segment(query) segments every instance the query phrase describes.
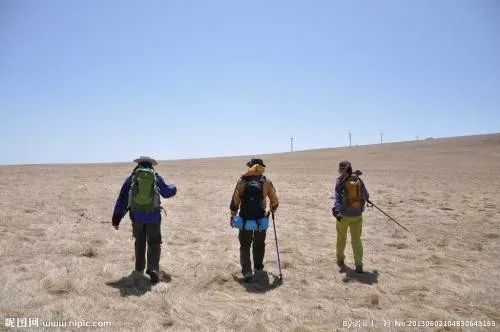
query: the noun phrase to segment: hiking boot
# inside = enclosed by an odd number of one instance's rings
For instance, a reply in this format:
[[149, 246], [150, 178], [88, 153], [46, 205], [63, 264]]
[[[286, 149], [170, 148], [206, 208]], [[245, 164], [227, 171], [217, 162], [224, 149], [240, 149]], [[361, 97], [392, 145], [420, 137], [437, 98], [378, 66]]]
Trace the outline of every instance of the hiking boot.
[[337, 258], [337, 262], [336, 262], [339, 267], [344, 267], [345, 265], [344, 259], [342, 258]]
[[356, 266], [355, 271], [357, 273], [363, 273], [363, 267], [361, 266]]
[[155, 284], [159, 282], [159, 280], [158, 273], [155, 271], [147, 271], [147, 274], [149, 274], [150, 278], [152, 284]]
[[247, 272], [249, 273], [245, 273], [244, 276], [244, 282], [246, 283], [250, 283], [253, 279], [253, 273], [251, 272]]

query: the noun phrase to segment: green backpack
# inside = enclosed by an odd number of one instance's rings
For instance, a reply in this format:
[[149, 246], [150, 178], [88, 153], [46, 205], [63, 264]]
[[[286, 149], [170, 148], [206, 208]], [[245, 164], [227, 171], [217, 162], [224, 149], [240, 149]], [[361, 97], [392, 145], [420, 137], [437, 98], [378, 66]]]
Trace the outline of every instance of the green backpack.
[[156, 172], [152, 169], [140, 167], [133, 171], [131, 187], [129, 193], [129, 209], [133, 212], [137, 211], [144, 212], [152, 212], [160, 210], [160, 205], [159, 192], [156, 183]]

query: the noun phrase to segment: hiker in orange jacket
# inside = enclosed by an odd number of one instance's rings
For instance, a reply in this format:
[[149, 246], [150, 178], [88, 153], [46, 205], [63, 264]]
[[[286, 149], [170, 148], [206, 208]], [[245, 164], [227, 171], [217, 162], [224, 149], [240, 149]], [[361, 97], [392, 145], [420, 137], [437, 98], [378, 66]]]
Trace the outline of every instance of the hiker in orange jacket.
[[270, 202], [270, 212], [275, 213], [279, 205], [278, 197], [272, 182], [263, 175], [266, 167], [262, 159], [252, 159], [246, 164], [249, 168], [239, 179], [235, 188], [230, 205], [231, 217], [230, 223], [232, 227], [236, 227], [240, 229], [239, 233], [240, 251], [240, 261], [245, 282], [250, 282], [253, 278], [252, 266], [250, 256], [250, 248], [253, 242], [253, 254], [254, 268], [256, 272], [262, 271], [264, 267], [263, 262], [265, 251], [265, 245], [266, 231], [269, 223], [268, 218], [269, 214], [266, 210], [268, 197]]

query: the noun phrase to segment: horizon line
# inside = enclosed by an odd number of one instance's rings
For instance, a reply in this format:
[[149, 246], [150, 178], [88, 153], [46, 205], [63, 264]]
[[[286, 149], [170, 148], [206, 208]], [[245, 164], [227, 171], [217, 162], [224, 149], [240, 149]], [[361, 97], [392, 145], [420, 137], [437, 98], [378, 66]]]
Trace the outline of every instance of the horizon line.
[[[357, 144], [350, 146], [349, 145], [312, 148], [290, 151], [276, 152], [251, 154], [231, 155], [224, 155], [200, 157], [175, 158], [169, 159], [157, 159], [158, 162], [185, 161], [210, 159], [229, 158], [233, 158], [253, 156], [265, 156], [281, 154], [290, 154], [303, 152], [333, 149], [353, 148], [371, 146], [376, 146], [392, 144], [417, 142], [421, 142], [434, 140], [438, 140], [473, 137], [483, 136], [500, 135], [500, 132], [494, 132], [490, 133], [486, 133], [469, 135], [456, 136], [434, 137], [433, 136], [419, 139], [396, 141], [391, 141], [379, 143]], [[50, 162], [18, 164], [0, 164], [0, 167], [25, 166], [58, 166], [81, 165], [95, 165], [118, 164], [134, 163], [132, 161], [94, 161], [90, 162], [58, 162], [52, 163]]]

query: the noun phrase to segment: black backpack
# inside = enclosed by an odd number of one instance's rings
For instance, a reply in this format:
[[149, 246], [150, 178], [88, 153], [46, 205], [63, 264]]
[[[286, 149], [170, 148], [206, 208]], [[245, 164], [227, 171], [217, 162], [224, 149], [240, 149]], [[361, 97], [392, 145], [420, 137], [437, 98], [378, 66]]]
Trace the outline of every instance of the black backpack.
[[263, 195], [263, 185], [266, 180], [265, 176], [252, 176], [243, 178], [246, 182], [244, 188], [243, 198], [241, 203], [240, 216], [244, 219], [259, 219], [265, 217], [265, 207]]

